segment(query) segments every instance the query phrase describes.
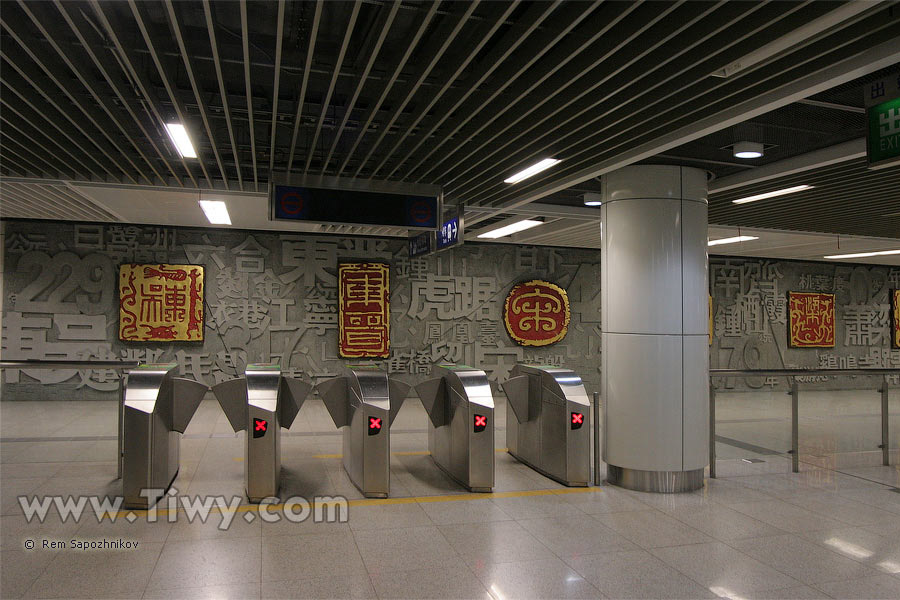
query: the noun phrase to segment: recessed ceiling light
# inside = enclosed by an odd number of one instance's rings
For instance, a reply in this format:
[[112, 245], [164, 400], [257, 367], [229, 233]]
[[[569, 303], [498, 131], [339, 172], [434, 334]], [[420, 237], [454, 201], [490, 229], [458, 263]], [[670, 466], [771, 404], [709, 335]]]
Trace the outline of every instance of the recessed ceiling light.
[[589, 207], [600, 206], [602, 202], [602, 194], [589, 192], [584, 194], [583, 199], [584, 205]]
[[759, 158], [763, 156], [764, 146], [762, 143], [744, 141], [738, 142], [733, 145], [733, 157], [744, 159]]
[[508, 236], [527, 229], [541, 225], [545, 222], [531, 219], [526, 219], [521, 221], [492, 230], [477, 235], [478, 238], [494, 239]]
[[809, 185], [801, 185], [773, 191], [733, 200], [733, 203], [738, 204], [742, 204], [789, 194], [811, 189], [815, 186]]
[[754, 240], [760, 239], [756, 236], [751, 236], [741, 235], [743, 236], [738, 236], [713, 240], [708, 240], [708, 246], [713, 246], [718, 245], [735, 243]]
[[181, 157], [186, 158], [197, 158], [196, 152], [188, 136], [185, 128], [182, 124], [176, 123], [167, 123], [165, 126], [169, 136], [175, 146]]
[[856, 253], [824, 256], [825, 259], [839, 259], [862, 258], [877, 256], [900, 254], [900, 248], [895, 250], [875, 251]]
[[549, 158], [545, 158], [504, 180], [504, 182], [510, 184], [517, 183], [551, 167], [560, 162], [560, 159]]
[[224, 225], [231, 225], [230, 215], [229, 214], [225, 202], [221, 201], [217, 201], [199, 200], [199, 204], [204, 213], [211, 224]]

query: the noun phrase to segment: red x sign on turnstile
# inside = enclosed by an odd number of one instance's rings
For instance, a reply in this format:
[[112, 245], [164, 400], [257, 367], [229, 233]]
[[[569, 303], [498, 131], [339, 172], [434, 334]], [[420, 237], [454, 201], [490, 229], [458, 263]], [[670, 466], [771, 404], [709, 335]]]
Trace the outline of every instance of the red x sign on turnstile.
[[378, 433], [382, 427], [382, 419], [374, 417], [369, 417], [369, 427], [368, 431], [369, 435], [374, 435]]

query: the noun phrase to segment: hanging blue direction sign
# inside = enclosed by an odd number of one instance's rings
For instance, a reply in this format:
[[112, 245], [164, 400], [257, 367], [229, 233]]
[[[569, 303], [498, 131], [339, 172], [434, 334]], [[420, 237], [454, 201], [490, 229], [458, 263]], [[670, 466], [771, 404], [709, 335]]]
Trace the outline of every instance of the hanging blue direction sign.
[[444, 222], [437, 233], [437, 248], [442, 249], [457, 244], [459, 241], [459, 230], [460, 228], [459, 217], [455, 217]]
[[409, 237], [408, 241], [409, 257], [412, 258], [430, 253], [432, 245], [431, 241], [432, 237], [432, 232], [423, 232], [423, 233]]

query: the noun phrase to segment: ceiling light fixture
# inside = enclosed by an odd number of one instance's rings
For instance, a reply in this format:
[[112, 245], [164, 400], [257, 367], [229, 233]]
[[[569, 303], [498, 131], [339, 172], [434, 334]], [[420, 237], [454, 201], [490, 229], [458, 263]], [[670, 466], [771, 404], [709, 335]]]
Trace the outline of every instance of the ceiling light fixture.
[[712, 246], [735, 243], [754, 240], [760, 239], [756, 236], [739, 235], [740, 236], [711, 240], [708, 241], [708, 246]]
[[602, 202], [602, 194], [596, 193], [585, 193], [583, 197], [583, 205], [591, 207], [600, 206]]
[[773, 191], [733, 200], [733, 203], [738, 204], [742, 204], [756, 201], [780, 196], [807, 190], [812, 188], [815, 186], [807, 185], [801, 185]]
[[900, 254], [900, 248], [895, 250], [875, 251], [856, 253], [824, 256], [825, 259], [840, 259], [863, 258], [875, 256], [893, 255]]
[[170, 138], [182, 158], [197, 158], [197, 153], [188, 136], [185, 128], [182, 124], [176, 123], [166, 123], [165, 127]]
[[540, 220], [527, 219], [476, 235], [479, 238], [494, 239], [508, 236], [543, 224], [544, 222]]
[[218, 201], [200, 200], [198, 203], [211, 224], [220, 225], [232, 225], [225, 201]]
[[733, 148], [733, 156], [737, 158], [746, 159], [759, 158], [763, 156], [764, 150], [764, 145], [761, 143], [745, 141], [734, 143]]
[[553, 166], [560, 162], [560, 159], [546, 158], [528, 167], [504, 180], [505, 183], [514, 184], [528, 178]]

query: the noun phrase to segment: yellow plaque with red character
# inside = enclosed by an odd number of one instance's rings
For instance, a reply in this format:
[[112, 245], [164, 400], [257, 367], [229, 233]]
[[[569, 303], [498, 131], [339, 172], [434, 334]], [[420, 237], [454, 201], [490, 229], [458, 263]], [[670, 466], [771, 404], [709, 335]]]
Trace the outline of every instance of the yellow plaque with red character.
[[789, 292], [789, 345], [796, 348], [813, 347], [835, 347], [835, 294], [796, 292]]
[[900, 349], [900, 290], [891, 290], [891, 312], [892, 316], [891, 327], [891, 344], [893, 348]]
[[119, 339], [123, 341], [202, 341], [204, 329], [204, 267], [196, 265], [155, 264], [151, 265], [135, 264], [120, 265], [119, 286], [120, 311], [119, 316]]
[[344, 358], [387, 358], [389, 354], [389, 267], [386, 263], [340, 263], [338, 269], [339, 291], [339, 355]]
[[511, 338], [521, 345], [532, 346], [545, 346], [558, 342], [566, 336], [570, 317], [569, 301], [565, 290], [554, 284], [538, 279], [515, 285], [506, 298], [504, 314], [505, 326]]

